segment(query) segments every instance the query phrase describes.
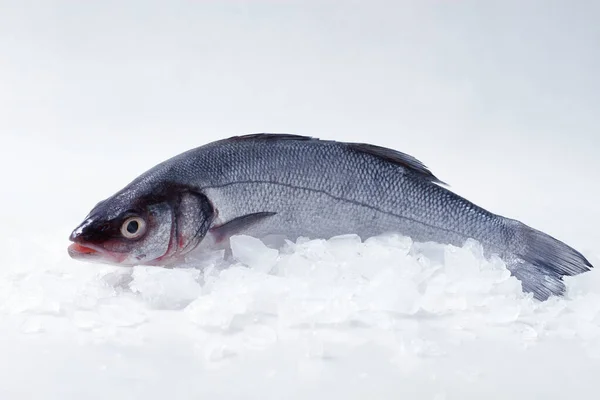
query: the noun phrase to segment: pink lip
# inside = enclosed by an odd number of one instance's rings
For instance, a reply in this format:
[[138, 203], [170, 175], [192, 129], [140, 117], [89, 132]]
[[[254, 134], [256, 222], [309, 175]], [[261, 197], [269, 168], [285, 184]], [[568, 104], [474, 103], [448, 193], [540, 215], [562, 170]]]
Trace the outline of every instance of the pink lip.
[[73, 243], [68, 247], [68, 251], [70, 255], [76, 254], [79, 255], [87, 255], [96, 254], [99, 252], [98, 251], [89, 247], [84, 246], [78, 243]]
[[115, 253], [106, 250], [99, 246], [86, 244], [82, 244], [75, 242], [68, 246], [68, 253], [71, 258], [78, 260], [82, 260], [94, 262], [113, 264], [120, 264], [126, 256], [125, 254]]

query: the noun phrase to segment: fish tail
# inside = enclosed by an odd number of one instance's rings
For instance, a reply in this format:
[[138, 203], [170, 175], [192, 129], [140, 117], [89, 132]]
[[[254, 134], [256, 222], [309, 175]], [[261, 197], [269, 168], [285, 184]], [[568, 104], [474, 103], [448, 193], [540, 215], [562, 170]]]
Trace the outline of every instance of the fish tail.
[[510, 258], [508, 257], [507, 267], [516, 278], [520, 280], [524, 291], [533, 293], [535, 298], [542, 301], [546, 300], [552, 295], [559, 296], [564, 294], [566, 289], [563, 279], [564, 276], [573, 276], [590, 270], [593, 266], [582, 254], [564, 243], [546, 234], [514, 220], [508, 220], [509, 224], [513, 225], [515, 232]]

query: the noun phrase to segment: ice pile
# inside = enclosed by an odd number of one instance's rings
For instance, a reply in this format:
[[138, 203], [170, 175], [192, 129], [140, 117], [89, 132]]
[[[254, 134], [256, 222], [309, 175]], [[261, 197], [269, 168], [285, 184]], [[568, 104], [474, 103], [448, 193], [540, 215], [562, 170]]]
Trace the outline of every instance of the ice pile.
[[[484, 259], [482, 247], [476, 241], [469, 241], [462, 247], [412, 243], [410, 238], [394, 235], [372, 238], [363, 242], [355, 234], [324, 240], [299, 239], [296, 243], [289, 242], [279, 251], [268, 247], [256, 238], [240, 235], [231, 239], [233, 261], [220, 260], [202, 269], [165, 270], [143, 267], [135, 267], [129, 287], [152, 308], [180, 308], [193, 324], [209, 334], [226, 334], [231, 346], [230, 354], [240, 354], [249, 335], [263, 347], [304, 332], [315, 337], [322, 335], [321, 342], [362, 343], [392, 332], [398, 337], [384, 345], [396, 350], [412, 346], [416, 352], [434, 355], [455, 342], [505, 332], [505, 339], [530, 344], [545, 336], [573, 337], [577, 335], [590, 342], [593, 350], [600, 349], [600, 300], [598, 272], [594, 272], [568, 280], [570, 290], [564, 298], [554, 298], [542, 303], [522, 291], [520, 282], [510, 274], [501, 259]], [[585, 282], [586, 288], [578, 288], [578, 282]]]
[[204, 294], [191, 304], [187, 310], [198, 324], [228, 329], [238, 315], [270, 316], [289, 327], [311, 324], [333, 324], [387, 326], [398, 318], [422, 315], [440, 316], [463, 312], [477, 313], [487, 320], [498, 322], [514, 321], [520, 314], [519, 303], [527, 304], [530, 296], [521, 294], [519, 281], [512, 277], [500, 260], [485, 261], [479, 244], [468, 242], [464, 248], [431, 245], [416, 251], [409, 238], [397, 236], [374, 238], [362, 242], [358, 236], [350, 235], [327, 240], [300, 240], [296, 243], [289, 243], [281, 252], [268, 248], [257, 239], [241, 235], [232, 239], [233, 257], [240, 262], [222, 270], [205, 272]]

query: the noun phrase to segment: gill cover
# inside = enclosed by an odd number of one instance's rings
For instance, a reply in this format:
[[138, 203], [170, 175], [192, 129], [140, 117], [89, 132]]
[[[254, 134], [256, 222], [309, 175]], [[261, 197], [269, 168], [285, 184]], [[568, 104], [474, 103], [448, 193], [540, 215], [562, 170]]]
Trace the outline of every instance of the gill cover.
[[179, 256], [183, 256], [193, 250], [202, 240], [208, 231], [215, 216], [215, 212], [213, 206], [205, 195], [200, 193], [188, 191], [180, 193], [178, 204], [173, 208], [175, 216], [175, 223], [172, 225], [171, 252]]

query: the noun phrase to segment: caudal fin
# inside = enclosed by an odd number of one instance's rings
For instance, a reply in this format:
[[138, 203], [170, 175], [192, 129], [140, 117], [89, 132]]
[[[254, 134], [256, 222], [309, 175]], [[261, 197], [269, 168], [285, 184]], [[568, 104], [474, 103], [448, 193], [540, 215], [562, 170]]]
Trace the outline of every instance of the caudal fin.
[[514, 220], [516, 231], [515, 240], [512, 253], [515, 259], [510, 261], [507, 265], [512, 274], [520, 280], [524, 291], [533, 293], [535, 298], [542, 301], [553, 295], [563, 295], [566, 288], [562, 278], [566, 276], [573, 276], [588, 271], [594, 266], [579, 252], [562, 242], [544, 233], [531, 228]]

